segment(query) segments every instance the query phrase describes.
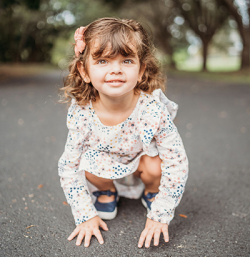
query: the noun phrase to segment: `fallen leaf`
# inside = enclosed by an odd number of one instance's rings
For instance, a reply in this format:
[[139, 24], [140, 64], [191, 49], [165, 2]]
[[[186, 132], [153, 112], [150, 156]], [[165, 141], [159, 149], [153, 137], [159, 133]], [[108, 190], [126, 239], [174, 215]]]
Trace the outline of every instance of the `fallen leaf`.
[[40, 184], [40, 186], [39, 184], [37, 188], [39, 189], [43, 188], [43, 184]]
[[36, 225], [31, 225], [27, 227], [25, 228], [28, 229], [35, 226]]
[[65, 205], [67, 205], [69, 204], [65, 201], [63, 201], [64, 206]]
[[180, 217], [187, 218], [187, 216], [183, 214], [179, 214]]

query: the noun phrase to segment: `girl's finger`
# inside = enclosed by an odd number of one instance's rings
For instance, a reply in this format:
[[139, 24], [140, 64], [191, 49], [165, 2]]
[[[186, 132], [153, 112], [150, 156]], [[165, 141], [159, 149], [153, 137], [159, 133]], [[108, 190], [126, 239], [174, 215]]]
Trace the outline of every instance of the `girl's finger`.
[[97, 229], [94, 231], [94, 235], [95, 235], [97, 239], [100, 244], [103, 244], [104, 242], [103, 238], [99, 229]]
[[68, 240], [72, 240], [75, 236], [77, 236], [79, 232], [79, 228], [78, 227], [76, 228], [75, 229], [70, 235], [68, 238]]
[[142, 247], [146, 237], [148, 230], [149, 229], [144, 229], [142, 233], [141, 234], [138, 244], [138, 247], [141, 248]]
[[92, 235], [92, 233], [88, 232], [87, 232], [85, 236], [85, 239], [84, 246], [87, 247], [89, 246]]
[[85, 230], [84, 230], [80, 231], [80, 232], [77, 238], [76, 245], [79, 246], [80, 246], [83, 239], [85, 235]]
[[161, 233], [160, 229], [157, 229], [154, 234], [154, 246], [158, 246], [159, 242], [160, 235]]
[[146, 248], [149, 248], [150, 246], [153, 235], [152, 231], [149, 231], [146, 238], [145, 245]]
[[100, 226], [103, 230], [108, 231], [108, 227], [106, 223], [102, 220], [101, 219]]
[[163, 232], [165, 242], [169, 242], [169, 238], [168, 229], [169, 228], [165, 227], [162, 229], [162, 234]]

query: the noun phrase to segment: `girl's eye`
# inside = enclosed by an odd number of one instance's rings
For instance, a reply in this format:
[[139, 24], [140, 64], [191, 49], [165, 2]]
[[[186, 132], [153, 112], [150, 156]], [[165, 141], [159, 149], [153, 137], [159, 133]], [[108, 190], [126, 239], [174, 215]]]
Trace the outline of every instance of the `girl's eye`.
[[125, 62], [124, 63], [128, 64], [132, 64], [134, 62], [132, 60], [128, 59], [123, 61]]
[[108, 62], [105, 60], [98, 60], [98, 62], [96, 63], [101, 64], [106, 64]]

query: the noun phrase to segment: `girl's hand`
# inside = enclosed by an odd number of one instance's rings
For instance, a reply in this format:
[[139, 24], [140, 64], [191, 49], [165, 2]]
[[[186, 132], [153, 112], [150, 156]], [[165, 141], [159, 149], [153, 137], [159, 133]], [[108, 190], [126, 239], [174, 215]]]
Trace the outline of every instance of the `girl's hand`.
[[103, 230], [107, 231], [108, 229], [107, 224], [98, 216], [93, 217], [95, 218], [89, 219], [89, 220], [78, 225], [68, 238], [68, 240], [71, 240], [78, 235], [76, 243], [77, 246], [81, 245], [81, 243], [84, 237], [85, 237], [85, 239], [84, 246], [87, 247], [89, 246], [92, 235], [95, 235], [98, 240], [100, 244], [103, 244], [104, 242], [103, 238], [99, 229], [99, 225]]
[[169, 240], [168, 228], [168, 224], [165, 224], [151, 220], [152, 219], [147, 218], [145, 228], [142, 232], [139, 241], [138, 246], [140, 249], [143, 245], [143, 244], [145, 240], [145, 247], [148, 248], [150, 247], [151, 239], [154, 238], [154, 246], [158, 246], [159, 242], [160, 234], [163, 233], [165, 242], [168, 242]]

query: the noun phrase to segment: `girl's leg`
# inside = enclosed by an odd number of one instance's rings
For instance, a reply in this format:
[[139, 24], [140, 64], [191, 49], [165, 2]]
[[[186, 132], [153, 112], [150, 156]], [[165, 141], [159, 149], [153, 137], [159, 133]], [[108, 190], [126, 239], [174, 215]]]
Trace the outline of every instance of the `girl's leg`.
[[[86, 171], [85, 170], [85, 175], [88, 181], [95, 186], [101, 191], [104, 191], [109, 190], [112, 192], [116, 192], [116, 189], [113, 183], [113, 180], [109, 179], [106, 179], [98, 177]], [[106, 203], [111, 202], [115, 200], [115, 196], [113, 195], [109, 196], [105, 195], [102, 195], [98, 197], [98, 201], [104, 203]]]
[[159, 190], [161, 175], [161, 160], [159, 156], [152, 157], [146, 156], [148, 155], [143, 155], [140, 160], [140, 162], [137, 170], [134, 174], [135, 176], [140, 177], [142, 181], [145, 185], [145, 195], [150, 192], [151, 193], [157, 193]]

